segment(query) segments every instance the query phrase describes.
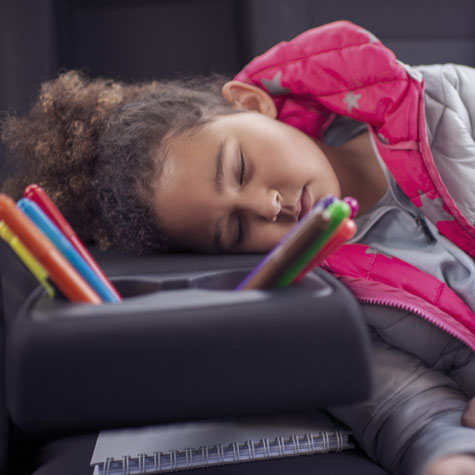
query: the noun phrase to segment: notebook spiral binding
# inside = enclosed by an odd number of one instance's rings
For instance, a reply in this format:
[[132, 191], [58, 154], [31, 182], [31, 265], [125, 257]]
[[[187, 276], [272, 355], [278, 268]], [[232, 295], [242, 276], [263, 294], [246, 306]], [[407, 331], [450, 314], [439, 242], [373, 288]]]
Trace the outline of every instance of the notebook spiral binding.
[[134, 475], [159, 473], [233, 463], [248, 462], [268, 459], [317, 453], [338, 452], [355, 446], [348, 439], [348, 433], [337, 430], [328, 432], [310, 433], [302, 435], [293, 435], [289, 437], [264, 438], [257, 441], [249, 440], [242, 443], [234, 442], [227, 445], [219, 444], [211, 447], [189, 448], [182, 450], [172, 450], [168, 453], [155, 452], [149, 455], [141, 453], [137, 457], [125, 456], [119, 461], [109, 458], [103, 463], [95, 466], [94, 475]]

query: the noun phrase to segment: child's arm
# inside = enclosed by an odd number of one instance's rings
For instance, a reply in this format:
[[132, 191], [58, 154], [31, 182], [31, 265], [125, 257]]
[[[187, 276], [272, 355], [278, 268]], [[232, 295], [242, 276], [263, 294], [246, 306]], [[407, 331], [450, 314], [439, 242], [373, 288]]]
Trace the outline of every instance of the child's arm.
[[442, 459], [436, 460], [428, 466], [422, 475], [471, 475], [475, 473], [475, 456], [463, 455], [455, 455], [446, 457]]
[[[353, 429], [356, 439], [366, 453], [384, 467], [389, 473], [409, 475], [422, 475], [426, 469], [437, 466], [436, 462], [445, 460], [449, 457], [462, 455], [475, 456], [475, 430], [462, 426], [461, 417], [468, 400], [459, 390], [456, 384], [452, 379], [440, 372], [425, 366], [420, 359], [385, 343], [373, 332], [372, 338], [375, 368], [375, 389], [371, 398], [363, 402], [342, 407], [331, 407], [330, 411]], [[450, 475], [457, 474], [451, 470]]]
[[469, 401], [469, 402], [462, 416], [462, 422], [464, 426], [470, 427], [475, 429], [475, 397]]

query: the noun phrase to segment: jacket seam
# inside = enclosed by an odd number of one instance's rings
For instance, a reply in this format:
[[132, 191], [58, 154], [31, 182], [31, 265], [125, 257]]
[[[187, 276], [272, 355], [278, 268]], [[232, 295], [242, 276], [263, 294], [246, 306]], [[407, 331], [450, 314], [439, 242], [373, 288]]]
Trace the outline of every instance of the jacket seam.
[[438, 286], [437, 295], [435, 297], [434, 305], [435, 304], [437, 305], [439, 303], [440, 297], [442, 293], [443, 289], [442, 285], [440, 285]]
[[425, 422], [425, 424], [407, 439], [401, 446], [397, 451], [390, 464], [390, 467], [393, 468], [394, 464], [398, 463], [405, 453], [408, 448], [419, 435], [422, 430], [433, 420], [448, 413], [453, 412], [450, 410], [446, 410], [438, 413], [433, 417], [429, 420]]
[[437, 103], [443, 107], [443, 109], [434, 131], [432, 135], [433, 135], [433, 139], [430, 144], [431, 147], [433, 145], [432, 144], [435, 140], [435, 138], [437, 135], [442, 122], [442, 119], [446, 111], [447, 107], [445, 104], [443, 104], [426, 91], [427, 96], [431, 98], [433, 101]]
[[[457, 68], [453, 68], [455, 69], [455, 73], [457, 77], [458, 82], [456, 86], [454, 84], [454, 87], [458, 94], [460, 98], [461, 96], [461, 89], [460, 85], [463, 81], [460, 76], [459, 69]], [[465, 101], [462, 100], [462, 104], [464, 105], [465, 109], [467, 112], [469, 123], [470, 130], [470, 134], [473, 138], [472, 130], [473, 132], [472, 117], [470, 111], [465, 102]]]
[[[302, 56], [295, 58], [274, 63], [253, 71], [248, 77], [252, 79], [260, 73], [277, 68], [286, 68], [288, 65], [299, 62], [307, 62], [312, 58], [322, 54], [345, 50], [349, 48], [358, 47], [369, 44], [370, 43], [363, 43], [361, 44], [348, 46], [316, 52], [309, 55]], [[351, 88], [345, 88], [339, 91], [322, 94], [318, 97], [326, 97], [339, 94], [346, 91], [353, 91], [370, 87], [380, 84], [387, 84], [395, 82], [408, 82], [407, 74], [406, 76], [399, 78], [383, 80], [378, 80], [368, 85]]]
[[374, 418], [382, 414], [387, 413], [387, 408], [394, 399], [411, 384], [422, 376], [426, 374], [431, 372], [432, 370], [428, 369], [421, 374], [417, 375], [409, 381], [408, 381], [395, 392], [388, 397], [383, 403], [372, 415], [373, 419]]
[[337, 95], [347, 91], [354, 91], [367, 89], [376, 85], [403, 82], [407, 82], [407, 78], [397, 78], [399, 79], [382, 80], [373, 82], [373, 83], [365, 85], [352, 88], [346, 88], [339, 91], [322, 94], [319, 95], [319, 97], [327, 97]]
[[[451, 107], [437, 99], [431, 94], [430, 94], [426, 89], [425, 94], [429, 97], [435, 102], [443, 107], [443, 113], [441, 114], [441, 118], [445, 113], [448, 109], [449, 110], [455, 114], [460, 117], [460, 113], [455, 109]], [[439, 125], [439, 124], [441, 120], [440, 118], [438, 123], [436, 131], [438, 131]], [[444, 90], [444, 94], [445, 96], [445, 92]]]
[[375, 253], [372, 258], [371, 262], [365, 277], [367, 281], [368, 280], [372, 280], [370, 278], [371, 273], [372, 275], [372, 270], [374, 266], [376, 258], [377, 255]]
[[303, 54], [302, 52], [300, 57], [294, 58], [287, 58], [283, 61], [278, 62], [268, 65], [262, 67], [254, 71], [252, 74], [253, 75], [269, 69], [275, 68], [277, 66], [285, 66], [285, 65], [297, 62], [324, 54], [331, 53], [338, 51], [342, 51], [346, 49], [357, 48], [366, 45], [371, 44], [367, 42], [363, 42], [361, 43], [348, 45], [336, 48], [333, 48], [321, 51], [312, 52], [311, 54]]

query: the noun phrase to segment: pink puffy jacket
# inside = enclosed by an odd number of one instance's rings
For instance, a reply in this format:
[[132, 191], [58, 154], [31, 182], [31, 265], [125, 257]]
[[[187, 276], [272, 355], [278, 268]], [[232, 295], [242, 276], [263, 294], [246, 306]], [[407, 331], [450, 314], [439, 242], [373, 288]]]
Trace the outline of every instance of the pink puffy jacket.
[[[248, 64], [234, 79], [264, 88], [274, 99], [278, 112], [278, 119], [299, 129], [312, 137], [320, 138], [337, 115], [343, 115], [367, 123], [376, 149], [406, 195], [437, 226], [438, 230], [471, 256], [475, 258], [475, 228], [462, 212], [460, 204], [465, 199], [474, 208], [475, 202], [465, 196], [453, 198], [457, 185], [449, 191], [436, 166], [431, 148], [435, 142], [425, 121], [436, 121], [438, 99], [431, 94], [429, 108], [425, 94], [425, 77], [420, 71], [403, 64], [373, 35], [364, 29], [347, 21], [340, 21], [309, 30], [289, 42], [280, 43]], [[472, 311], [457, 294], [444, 283], [403, 261], [380, 254], [366, 253], [367, 247], [361, 244], [349, 244], [326, 260], [325, 267], [347, 284], [360, 301], [388, 305], [406, 309], [421, 316], [462, 341], [475, 351], [475, 318]], [[443, 101], [448, 95], [447, 88], [458, 98], [464, 93], [458, 83], [459, 72], [453, 75], [450, 69], [437, 73], [441, 78], [440, 95]], [[463, 118], [465, 112], [456, 102], [456, 106], [448, 105]], [[472, 132], [466, 149], [475, 146]], [[457, 132], [462, 141], [463, 130]]]

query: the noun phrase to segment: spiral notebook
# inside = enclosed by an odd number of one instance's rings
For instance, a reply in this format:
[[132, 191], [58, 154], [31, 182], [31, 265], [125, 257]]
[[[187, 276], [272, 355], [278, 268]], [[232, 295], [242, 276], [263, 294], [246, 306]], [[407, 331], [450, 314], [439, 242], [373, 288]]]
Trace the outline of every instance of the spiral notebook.
[[91, 461], [94, 468], [93, 475], [120, 475], [151, 474], [178, 471], [215, 465], [230, 464], [319, 453], [336, 452], [354, 448], [348, 429], [334, 421], [321, 411], [313, 414], [285, 415], [275, 417], [243, 418], [170, 424], [132, 429], [103, 431], [99, 434]]

